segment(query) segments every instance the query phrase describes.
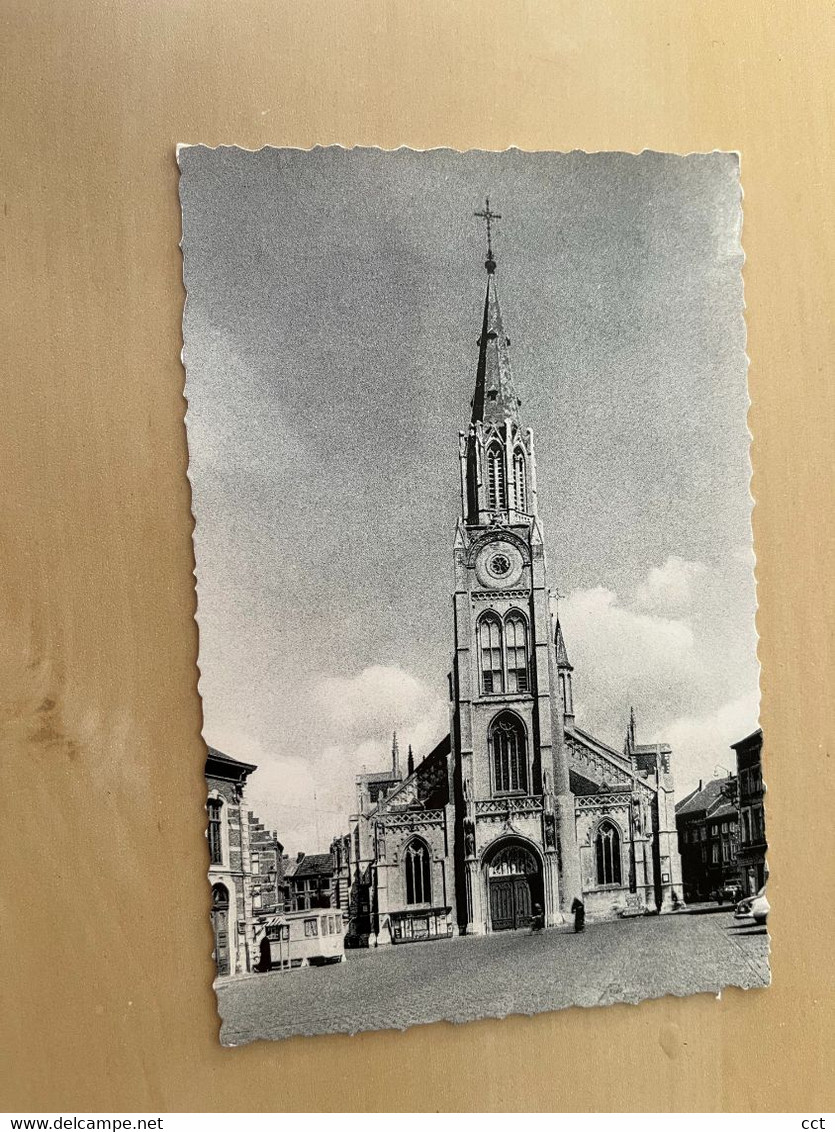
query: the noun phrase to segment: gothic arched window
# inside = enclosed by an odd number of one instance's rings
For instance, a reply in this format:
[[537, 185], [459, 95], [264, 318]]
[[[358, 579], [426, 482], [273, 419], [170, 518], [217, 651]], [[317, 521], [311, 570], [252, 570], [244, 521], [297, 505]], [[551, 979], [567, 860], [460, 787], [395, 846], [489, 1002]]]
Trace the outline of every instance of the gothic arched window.
[[502, 713], [493, 722], [490, 727], [488, 738], [494, 773], [494, 787], [496, 793], [527, 792], [527, 756], [525, 731], [522, 722], [512, 713]]
[[515, 509], [520, 512], [527, 513], [526, 466], [525, 457], [523, 452], [518, 449], [514, 452], [513, 463]]
[[481, 619], [479, 627], [482, 679], [482, 689], [485, 694], [501, 693], [504, 689], [502, 653], [502, 627], [499, 618], [494, 615], [488, 614]]
[[537, 863], [529, 850], [522, 845], [511, 845], [502, 849], [489, 860], [488, 872], [490, 877], [522, 876], [536, 874], [538, 870]]
[[413, 840], [406, 849], [404, 855], [406, 878], [406, 901], [407, 905], [426, 904], [431, 904], [430, 858], [428, 849], [425, 843], [419, 840]]
[[487, 478], [488, 506], [491, 511], [498, 511], [506, 509], [507, 504], [506, 478], [504, 452], [500, 444], [492, 443], [487, 450]]
[[620, 834], [612, 821], [605, 820], [599, 827], [595, 839], [597, 885], [606, 885], [621, 884], [622, 880], [621, 863]]
[[521, 613], [513, 612], [507, 617], [505, 624], [505, 638], [507, 665], [507, 692], [527, 692], [529, 688], [528, 673], [528, 658], [526, 622]]
[[222, 814], [222, 804], [221, 800], [213, 798], [207, 802], [208, 818], [208, 841], [211, 865], [219, 865], [223, 863]]

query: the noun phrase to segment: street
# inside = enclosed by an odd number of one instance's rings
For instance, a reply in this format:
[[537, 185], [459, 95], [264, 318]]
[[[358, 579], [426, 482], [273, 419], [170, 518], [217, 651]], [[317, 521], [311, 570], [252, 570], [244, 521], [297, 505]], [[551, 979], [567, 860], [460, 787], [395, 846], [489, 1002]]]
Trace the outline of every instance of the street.
[[585, 932], [576, 936], [569, 927], [539, 933], [513, 932], [348, 952], [345, 964], [249, 976], [217, 985], [223, 1044], [240, 1045], [255, 1039], [391, 1028], [446, 1019], [458, 1021], [516, 1013], [528, 1014], [573, 1005], [591, 1006], [677, 994], [716, 991], [726, 986], [761, 987], [769, 984], [767, 931], [748, 921], [734, 922], [732, 909], [706, 905], [671, 915], [588, 924]]

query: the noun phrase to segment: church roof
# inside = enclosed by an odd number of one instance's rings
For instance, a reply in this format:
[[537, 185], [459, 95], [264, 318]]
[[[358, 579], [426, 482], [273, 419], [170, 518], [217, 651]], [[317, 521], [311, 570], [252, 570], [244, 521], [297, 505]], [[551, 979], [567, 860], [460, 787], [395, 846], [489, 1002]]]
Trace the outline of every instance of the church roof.
[[447, 758], [451, 750], [451, 737], [448, 733], [402, 782], [398, 781], [393, 791], [379, 799], [375, 813], [392, 812], [411, 809], [433, 809], [442, 807], [449, 802], [449, 794], [447, 772]]
[[388, 782], [399, 783], [402, 779], [393, 773], [391, 769], [385, 771], [364, 773], [356, 777], [367, 783], [381, 783]]
[[472, 422], [503, 423], [507, 418], [518, 421], [518, 408], [522, 404], [514, 385], [510, 364], [509, 349], [510, 341], [503, 328], [495, 276], [495, 261], [487, 260], [494, 267], [492, 272], [488, 266], [488, 282], [485, 300], [482, 331], [479, 341], [479, 357], [476, 384], [472, 405]]
[[573, 768], [569, 769], [570, 788], [572, 793], [576, 796], [584, 796], [596, 794], [600, 791], [600, 784], [594, 781]]
[[631, 761], [621, 753], [576, 725], [565, 726], [565, 734], [579, 743], [604, 756], [617, 769], [631, 774]]

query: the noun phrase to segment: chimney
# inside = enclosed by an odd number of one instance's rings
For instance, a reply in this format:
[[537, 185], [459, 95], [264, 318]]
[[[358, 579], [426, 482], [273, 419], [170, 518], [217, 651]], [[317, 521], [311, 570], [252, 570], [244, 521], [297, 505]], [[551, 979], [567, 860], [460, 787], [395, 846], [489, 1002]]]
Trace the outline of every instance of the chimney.
[[306, 855], [302, 850], [297, 853], [296, 861], [297, 865], [300, 864]]

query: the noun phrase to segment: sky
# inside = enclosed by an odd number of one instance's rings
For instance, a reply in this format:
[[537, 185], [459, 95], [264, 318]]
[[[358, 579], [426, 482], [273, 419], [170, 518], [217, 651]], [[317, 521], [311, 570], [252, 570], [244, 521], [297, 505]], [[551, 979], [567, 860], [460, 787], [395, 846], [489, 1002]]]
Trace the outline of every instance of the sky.
[[635, 707], [639, 742], [670, 741], [678, 797], [734, 761], [729, 745], [757, 727], [758, 701], [742, 263], [739, 170], [736, 155], [498, 153], [324, 148], [303, 150], [186, 147], [180, 151], [185, 284], [184, 353], [198, 604], [200, 683], [207, 743], [257, 766], [246, 791], [251, 805], [290, 851], [324, 851], [355, 809], [355, 774], [387, 766], [393, 729], [419, 761], [448, 730], [447, 676], [452, 653], [452, 546], [459, 502], [458, 431], [469, 422], [486, 280], [484, 222], [473, 215], [491, 197], [499, 294], [523, 425], [534, 428], [540, 508], [549, 570], [573, 672], [577, 723], [620, 750], [631, 704]]

